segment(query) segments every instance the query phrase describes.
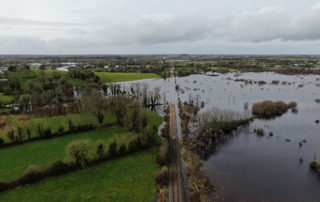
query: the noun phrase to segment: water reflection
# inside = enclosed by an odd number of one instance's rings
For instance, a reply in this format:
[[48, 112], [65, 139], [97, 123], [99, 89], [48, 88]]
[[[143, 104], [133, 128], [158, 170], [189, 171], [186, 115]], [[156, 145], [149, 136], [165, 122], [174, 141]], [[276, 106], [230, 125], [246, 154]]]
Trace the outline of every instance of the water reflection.
[[[254, 120], [249, 126], [241, 127], [232, 134], [226, 135], [212, 141], [199, 150], [203, 159], [203, 169], [216, 186], [221, 197], [226, 201], [320, 201], [320, 177], [309, 169], [309, 165], [315, 153], [320, 159], [320, 125], [314, 122], [320, 118], [320, 105], [313, 100], [320, 98], [319, 84], [320, 80], [317, 75], [290, 76], [271, 73], [244, 73], [240, 75], [230, 73], [217, 76], [193, 75], [173, 80], [154, 79], [134, 82], [149, 84], [150, 88], [160, 87], [161, 94], [165, 94], [167, 102], [177, 103], [178, 96], [183, 102], [196, 97], [200, 98], [200, 102], [204, 102], [204, 106], [199, 113], [206, 112], [214, 107], [241, 112], [250, 109], [254, 103], [266, 100], [290, 102], [295, 100], [298, 104], [299, 113], [293, 113], [289, 111], [281, 116], [270, 120]], [[266, 136], [258, 136], [253, 133], [254, 128], [264, 128]], [[163, 110], [162, 105], [155, 109], [161, 114]], [[252, 82], [236, 81], [234, 79], [245, 80], [252, 80]], [[307, 141], [302, 146], [298, 146], [303, 139]], [[259, 85], [258, 82], [263, 80], [267, 84]], [[268, 136], [269, 132], [274, 133], [272, 137]], [[175, 90], [175, 85], [179, 85], [179, 89]], [[302, 156], [303, 162], [299, 161]]]

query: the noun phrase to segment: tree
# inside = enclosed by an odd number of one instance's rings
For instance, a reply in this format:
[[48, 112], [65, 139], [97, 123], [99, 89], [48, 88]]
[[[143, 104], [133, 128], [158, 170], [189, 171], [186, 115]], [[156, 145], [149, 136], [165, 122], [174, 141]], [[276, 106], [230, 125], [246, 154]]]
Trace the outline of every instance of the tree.
[[8, 131], [7, 133], [8, 139], [9, 137], [10, 142], [14, 142], [15, 140], [14, 130], [12, 129]]
[[90, 149], [90, 144], [89, 140], [77, 140], [72, 142], [67, 146], [66, 151], [67, 149], [67, 155], [71, 157], [74, 163], [78, 166], [84, 167], [88, 165], [89, 161], [89, 156], [88, 156]]
[[18, 128], [18, 132], [17, 141], [21, 141], [22, 139], [22, 129], [19, 125]]
[[41, 69], [39, 70], [45, 70], [46, 68], [46, 66], [42, 64], [42, 66], [41, 64], [39, 68]]
[[125, 121], [125, 116], [128, 111], [129, 106], [128, 105], [131, 101], [129, 97], [125, 96], [117, 95], [118, 96], [113, 96], [108, 99], [108, 105], [113, 114], [116, 116], [118, 124], [122, 126], [124, 125]]
[[92, 90], [88, 90], [83, 101], [84, 106], [87, 111], [95, 114], [100, 124], [102, 124], [104, 119], [103, 111], [107, 104], [105, 97], [102, 95], [100, 91], [94, 90], [90, 89]]
[[114, 141], [111, 143], [110, 143], [108, 152], [110, 157], [114, 157], [117, 153], [117, 142], [115, 138]]
[[99, 159], [102, 159], [104, 156], [104, 148], [103, 144], [99, 144], [97, 148], [97, 152]]
[[29, 141], [31, 138], [31, 129], [29, 128], [27, 128], [27, 134]]
[[98, 111], [97, 117], [100, 124], [102, 124], [104, 119], [104, 117], [103, 113], [99, 112]]
[[26, 70], [30, 70], [30, 66], [27, 64], [25, 64], [24, 67]]
[[16, 72], [17, 70], [16, 66], [12, 65], [10, 65], [8, 69], [8, 71], [12, 72]]
[[33, 96], [30, 94], [23, 94], [25, 95], [21, 95], [19, 98], [18, 102], [19, 106], [22, 111], [30, 111], [32, 110]]
[[121, 145], [119, 149], [119, 153], [118, 151], [119, 155], [125, 155], [127, 152], [127, 148], [125, 144], [124, 143], [122, 144]]

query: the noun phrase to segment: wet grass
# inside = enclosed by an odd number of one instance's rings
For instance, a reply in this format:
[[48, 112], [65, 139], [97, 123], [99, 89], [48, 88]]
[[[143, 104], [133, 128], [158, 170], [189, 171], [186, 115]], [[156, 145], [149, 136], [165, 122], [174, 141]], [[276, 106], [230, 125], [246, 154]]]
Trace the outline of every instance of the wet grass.
[[47, 179], [35, 184], [22, 187], [16, 190], [11, 190], [0, 194], [0, 201], [23, 201], [27, 202], [42, 201], [112, 201], [152, 201], [156, 194], [156, 186], [154, 180], [154, 178], [159, 169], [154, 162], [158, 149], [154, 148], [149, 151], [141, 152], [134, 155], [108, 161], [89, 168], [73, 172], [69, 174]]
[[102, 82], [107, 82], [105, 83], [112, 82], [121, 82], [139, 80], [143, 79], [160, 78], [160, 76], [156, 74], [152, 73], [119, 73], [101, 72], [95, 72], [96, 75], [100, 78]]

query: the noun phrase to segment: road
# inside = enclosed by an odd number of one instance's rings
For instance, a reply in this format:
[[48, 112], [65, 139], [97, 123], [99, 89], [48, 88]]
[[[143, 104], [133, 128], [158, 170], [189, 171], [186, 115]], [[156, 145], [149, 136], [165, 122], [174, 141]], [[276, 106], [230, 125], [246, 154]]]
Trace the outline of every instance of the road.
[[177, 134], [177, 126], [175, 104], [170, 104], [170, 139], [169, 150], [170, 154], [169, 173], [169, 202], [183, 202], [184, 200], [181, 171], [181, 165], [179, 153], [179, 148]]

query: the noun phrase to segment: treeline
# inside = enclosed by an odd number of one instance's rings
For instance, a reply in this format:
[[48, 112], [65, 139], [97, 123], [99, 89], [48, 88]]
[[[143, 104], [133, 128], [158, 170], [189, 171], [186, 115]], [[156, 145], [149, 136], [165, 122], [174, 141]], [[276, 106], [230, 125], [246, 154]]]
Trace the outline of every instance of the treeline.
[[158, 201], [168, 201], [169, 197], [169, 192], [168, 188], [169, 184], [169, 168], [168, 170], [169, 162], [169, 127], [170, 123], [169, 110], [169, 106], [165, 111], [165, 115], [163, 118], [165, 122], [164, 126], [161, 130], [161, 135], [163, 139], [163, 140], [159, 148], [159, 152], [156, 157], [155, 161], [159, 166], [161, 168], [157, 175], [156, 174], [155, 180], [158, 186], [159, 194]]
[[141, 85], [140, 83], [133, 83], [128, 86], [117, 84], [104, 84], [102, 88], [105, 96], [126, 95], [133, 99], [139, 100], [142, 103], [143, 107], [150, 109], [154, 111], [156, 107], [157, 106], [162, 105], [166, 103], [164, 95], [163, 98], [160, 93], [160, 88], [158, 87], [153, 88], [155, 89], [150, 89], [148, 85], [146, 84]]
[[94, 72], [83, 68], [70, 68], [68, 73], [71, 78], [77, 78], [82, 80], [93, 79], [94, 79], [95, 83], [98, 83], [100, 79], [99, 77], [94, 74]]
[[[195, 141], [189, 136], [190, 132], [189, 127], [190, 120], [197, 114], [198, 110], [194, 111], [194, 109], [191, 110], [187, 108], [193, 108], [193, 106], [189, 104], [183, 104], [179, 98], [178, 108], [179, 106], [179, 115], [181, 119], [181, 123], [183, 142], [183, 147], [181, 153], [182, 158], [187, 164], [187, 180], [190, 190], [190, 202], [205, 201], [215, 201], [212, 195], [214, 188], [209, 179], [201, 169], [202, 164], [199, 156], [195, 150], [194, 145]], [[191, 112], [193, 113], [188, 113]]]

